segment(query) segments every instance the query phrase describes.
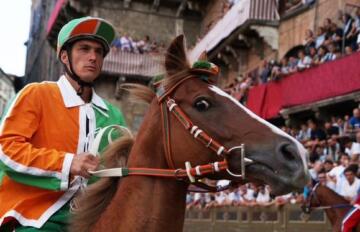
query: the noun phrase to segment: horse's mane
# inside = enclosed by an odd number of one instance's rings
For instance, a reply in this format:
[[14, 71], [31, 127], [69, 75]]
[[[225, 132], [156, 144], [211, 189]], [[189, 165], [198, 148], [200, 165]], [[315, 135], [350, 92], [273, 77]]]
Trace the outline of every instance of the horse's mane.
[[[71, 203], [72, 216], [71, 221], [70, 231], [89, 231], [94, 222], [98, 220], [100, 213], [104, 211], [116, 192], [120, 179], [116, 178], [105, 177], [90, 185], [86, 189], [79, 191]], [[104, 163], [106, 168], [124, 167], [126, 165], [127, 157], [134, 141], [130, 135], [125, 134], [111, 144], [103, 153]]]
[[[78, 193], [72, 202], [72, 215], [70, 231], [82, 232], [89, 231], [93, 224], [97, 222], [101, 214], [109, 204], [114, 196], [120, 182], [120, 178], [107, 178], [102, 178], [95, 183], [88, 186], [85, 190]], [[165, 78], [160, 82], [166, 91], [172, 88], [182, 79], [190, 75], [190, 66], [186, 57], [184, 41], [183, 36], [179, 36], [172, 42], [165, 55], [165, 65], [166, 71]], [[124, 167], [126, 166], [127, 158], [134, 143], [134, 139], [127, 135], [123, 135], [109, 146], [105, 151], [102, 156], [104, 159], [105, 168]], [[156, 96], [154, 92], [148, 87], [137, 84], [123, 84], [121, 87], [127, 90], [132, 98], [150, 103]]]

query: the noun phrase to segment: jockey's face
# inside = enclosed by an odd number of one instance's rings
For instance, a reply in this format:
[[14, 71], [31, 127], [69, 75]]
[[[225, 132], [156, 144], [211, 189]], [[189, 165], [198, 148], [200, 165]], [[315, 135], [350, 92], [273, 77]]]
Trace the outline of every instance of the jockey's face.
[[[91, 82], [95, 80], [99, 76], [103, 64], [104, 54], [104, 50], [101, 44], [95, 41], [89, 40], [79, 40], [73, 44], [71, 52], [71, 58], [72, 66], [74, 71], [83, 81], [87, 82]], [[61, 57], [62, 61], [69, 67], [69, 59], [68, 55], [66, 51], [64, 51]]]

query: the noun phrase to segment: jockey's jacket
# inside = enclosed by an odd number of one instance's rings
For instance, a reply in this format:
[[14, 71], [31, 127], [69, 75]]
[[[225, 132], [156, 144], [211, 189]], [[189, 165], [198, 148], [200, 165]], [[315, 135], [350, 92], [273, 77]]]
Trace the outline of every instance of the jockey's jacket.
[[[78, 95], [64, 75], [56, 82], [46, 82], [30, 84], [23, 88], [17, 95], [4, 117], [0, 127], [0, 225], [14, 219], [24, 226], [29, 226], [40, 228], [48, 219], [52, 215], [70, 200], [79, 188], [86, 180], [81, 177], [70, 178], [70, 168], [74, 155], [86, 151], [94, 138], [97, 129], [113, 124], [124, 125], [124, 118], [119, 110], [101, 98], [93, 91], [91, 102], [86, 104]], [[99, 151], [107, 145], [107, 139], [101, 141]]]

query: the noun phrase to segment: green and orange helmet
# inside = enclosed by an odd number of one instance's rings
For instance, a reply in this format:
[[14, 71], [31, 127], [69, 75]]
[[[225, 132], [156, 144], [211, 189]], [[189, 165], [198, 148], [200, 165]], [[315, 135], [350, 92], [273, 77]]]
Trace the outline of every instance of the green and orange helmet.
[[66, 49], [66, 46], [73, 43], [78, 40], [87, 39], [96, 41], [102, 44], [104, 51], [104, 57], [108, 53], [110, 49], [110, 45], [115, 37], [115, 32], [114, 28], [110, 23], [105, 20], [100, 18], [92, 17], [88, 16], [88, 17], [77, 18], [70, 21], [62, 27], [58, 35], [57, 46], [57, 56], [60, 57], [60, 54], [63, 49]]

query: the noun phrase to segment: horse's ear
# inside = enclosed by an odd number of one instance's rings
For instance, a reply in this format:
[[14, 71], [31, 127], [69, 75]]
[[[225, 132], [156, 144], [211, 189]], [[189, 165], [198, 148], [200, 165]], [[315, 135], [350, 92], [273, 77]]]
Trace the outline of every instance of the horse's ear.
[[207, 52], [205, 51], [203, 51], [198, 59], [198, 60], [203, 61], [208, 61]]
[[185, 42], [184, 35], [178, 35], [172, 42], [167, 51], [165, 59], [165, 64], [166, 72], [167, 72], [169, 76], [173, 75], [178, 72], [189, 68], [190, 66], [187, 59], [185, 48]]

